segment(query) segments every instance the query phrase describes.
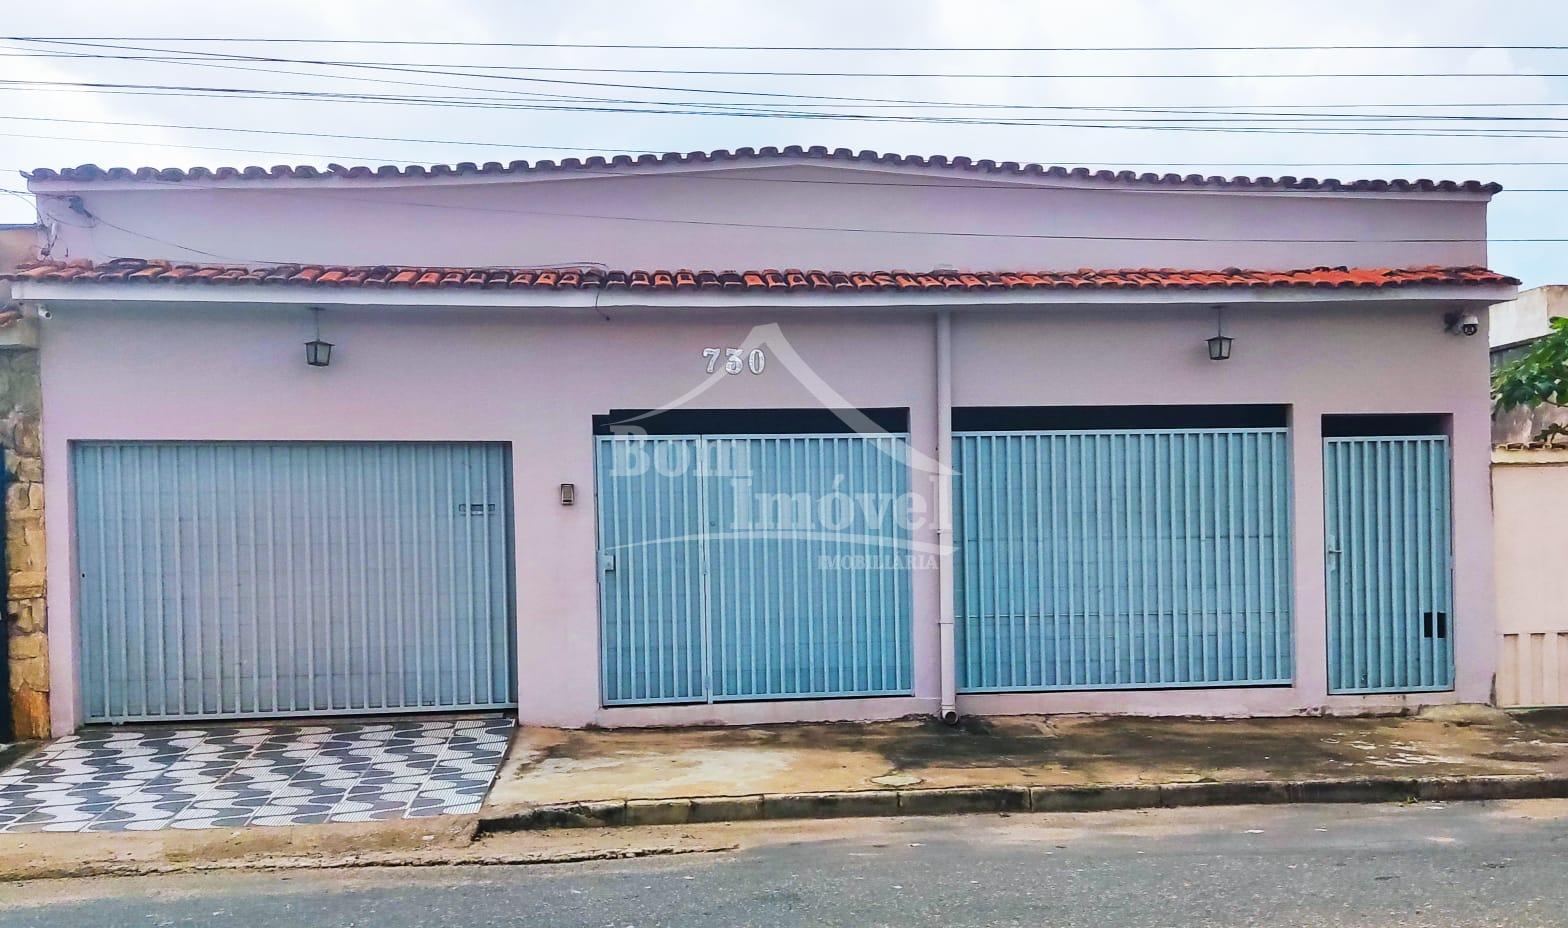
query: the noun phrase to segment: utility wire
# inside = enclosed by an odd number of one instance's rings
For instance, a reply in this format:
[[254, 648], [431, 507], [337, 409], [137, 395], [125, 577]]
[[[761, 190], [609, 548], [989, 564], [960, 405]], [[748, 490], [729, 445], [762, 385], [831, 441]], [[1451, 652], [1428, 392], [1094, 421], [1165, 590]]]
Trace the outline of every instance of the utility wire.
[[[0, 120], [231, 133], [271, 136], [321, 138], [417, 144], [573, 152], [611, 152], [621, 154], [647, 154], [646, 149], [625, 149], [578, 143], [558, 143], [550, 144], [401, 136], [387, 136], [191, 124], [0, 115]], [[1415, 168], [1444, 167], [1568, 167], [1568, 160], [1380, 161], [1207, 161], [1108, 162], [1104, 159], [1065, 159], [1070, 164], [1112, 164], [1117, 167], [1315, 168], [1330, 167]], [[102, 141], [176, 148], [210, 148], [227, 151], [301, 155], [306, 157], [337, 158], [354, 161], [372, 160], [397, 161], [407, 159], [301, 153], [252, 148], [223, 148], [152, 142], [145, 143], [117, 139]], [[100, 141], [96, 139], [72, 139], [63, 137], [59, 140]]]
[[1566, 45], [1472, 44], [1329, 44], [1305, 45], [1068, 46], [857, 46], [625, 43], [596, 43], [370, 39], [269, 37], [130, 36], [4, 36], [6, 40], [44, 42], [89, 41], [100, 42], [137, 42], [343, 45], [398, 46], [647, 50], [802, 51], [819, 52], [964, 52], [969, 53], [1076, 52], [1355, 51], [1443, 50], [1462, 51], [1496, 50], [1515, 51], [1555, 51], [1568, 50]]
[[[261, 58], [217, 53], [202, 56], [114, 55], [56, 52], [35, 52], [4, 55], [0, 57], [61, 57], [100, 60], [139, 61], [182, 64], [197, 61], [247, 61], [262, 60], [348, 67], [400, 69], [407, 68], [442, 68], [470, 72], [497, 71], [540, 73], [587, 73], [696, 76], [818, 78], [1038, 80], [1047, 79], [1227, 79], [1372, 78], [1475, 78], [1562, 77], [1568, 75], [1519, 72], [1326, 72], [1320, 71], [1232, 73], [1194, 72], [1183, 73], [1161, 72], [1110, 73], [1020, 72], [992, 73], [961, 71], [825, 71], [741, 69], [640, 68], [615, 66], [521, 65], [471, 64], [440, 62]], [[492, 77], [483, 73], [471, 73], [466, 76]]]
[[[478, 75], [441, 69], [386, 65], [357, 66], [327, 59], [287, 58], [273, 56], [225, 55], [221, 53], [196, 53], [208, 58], [218, 58], [225, 61], [242, 60], [263, 63], [288, 63], [440, 76], [481, 77], [486, 79], [571, 86], [650, 90], [675, 93], [712, 94], [727, 96], [761, 97], [777, 99], [804, 99], [846, 102], [911, 103], [925, 104], [954, 102], [788, 93], [773, 91], [749, 91], [729, 89], [640, 84], [619, 82], [587, 81], [513, 75]], [[105, 46], [82, 42], [55, 41], [54, 44], [65, 44], [95, 48], [109, 48], [122, 51], [143, 51], [160, 52], [165, 50], [136, 46]], [[234, 67], [213, 63], [214, 67]], [[1523, 76], [1510, 74], [1502, 76]]]
[[[1515, 123], [1568, 122], [1568, 116], [1544, 115], [1486, 115], [1470, 113], [1361, 113], [1284, 111], [1279, 109], [1152, 106], [1064, 105], [998, 105], [996, 109], [1048, 110], [1058, 113], [1097, 113], [1095, 117], [1052, 115], [1053, 123], [1114, 118], [1130, 122], [1168, 123], [1213, 123], [1255, 122], [1267, 124], [1350, 123], [1494, 122]], [[168, 95], [199, 94], [253, 95], [258, 98], [301, 97], [326, 101], [417, 104], [514, 108], [514, 100], [474, 97], [380, 94], [190, 85], [136, 84], [97, 82], [61, 82], [2, 80], [0, 84], [18, 88], [50, 91], [99, 90], [166, 90]], [[795, 112], [793, 103], [788, 110], [747, 105], [711, 104], [726, 107], [712, 115], [798, 115], [802, 117], [873, 118], [879, 114]], [[690, 102], [623, 100], [610, 98], [585, 97], [573, 99], [608, 104], [654, 104], [686, 107], [709, 105]], [[1496, 106], [1568, 107], [1568, 102], [1547, 103], [1492, 104]], [[1488, 105], [1459, 103], [1445, 105], [1462, 108]], [[949, 121], [970, 117], [929, 117]], [[1011, 122], [1041, 117], [1009, 117]], [[553, 95], [545, 95], [545, 99], [564, 99]], [[880, 108], [853, 106], [853, 110]], [[1404, 104], [1408, 106], [1436, 106], [1424, 104]], [[533, 95], [517, 95], [531, 100]]]
[[[1400, 127], [1292, 127], [1265, 122], [1260, 125], [1208, 125], [1206, 120], [1190, 119], [1166, 122], [1147, 119], [1091, 122], [1085, 119], [1020, 117], [1008, 119], [948, 116], [922, 116], [761, 110], [689, 110], [653, 109], [631, 106], [582, 106], [511, 101], [476, 101], [384, 95], [370, 95], [178, 85], [149, 85], [88, 82], [0, 81], [0, 89], [33, 92], [91, 90], [103, 93], [203, 99], [266, 99], [339, 103], [361, 103], [517, 111], [715, 116], [736, 118], [773, 119], [779, 118], [902, 124], [967, 125], [1116, 129], [1124, 130], [1358, 136], [1521, 139], [1561, 138], [1566, 130], [1546, 128], [1443, 129]], [[1539, 117], [1546, 122], [1557, 117]]]
[[[952, 102], [937, 101], [856, 105], [855, 109], [949, 108], [1015, 110], [1080, 110], [1146, 112], [1255, 112], [1260, 108], [1292, 111], [1274, 115], [1296, 115], [1303, 110], [1339, 109], [1488, 108], [1564, 107], [1568, 102], [1538, 101], [1483, 101], [1449, 103], [1371, 102], [1359, 101], [1324, 104], [1191, 104], [1157, 108], [1113, 105]], [[256, 73], [319, 77], [436, 88], [481, 90], [487, 93], [504, 93], [544, 99], [654, 103], [673, 103], [677, 101], [645, 100], [531, 93], [418, 82], [392, 81], [382, 79], [258, 68], [225, 68]], [[208, 66], [208, 60], [190, 57], [170, 58], [141, 55], [102, 55], [77, 52], [51, 52], [47, 53], [0, 53], [0, 58], [15, 57], [52, 56], [89, 60], [120, 60], [160, 63], [175, 63]], [[516, 70], [519, 66], [451, 64], [444, 66], [472, 70]], [[334, 66], [384, 66], [379, 62], [351, 61], [322, 62]], [[839, 106], [835, 103], [794, 102], [793, 107]], [[585, 69], [520, 68], [524, 70], [596, 70]], [[219, 60], [245, 60], [239, 57]], [[680, 105], [693, 105], [687, 100]]]
[[[545, 95], [504, 90], [497, 88], [395, 80], [383, 77], [369, 78], [376, 82], [417, 87], [478, 91], [488, 94], [499, 94], [587, 103], [633, 104], [643, 106], [735, 106], [763, 112], [776, 113], [776, 109], [765, 109], [765, 104], [744, 104], [733, 101], [722, 103], [708, 103], [697, 101], [634, 100], [588, 96]], [[983, 103], [970, 104], [957, 101], [891, 101], [880, 98], [865, 98], [788, 94], [768, 95], [793, 100], [829, 100], [837, 103], [791, 103], [797, 107], [829, 106], [848, 101], [876, 101], [880, 104], [898, 107], [951, 107], [1013, 110], [1026, 108], [1059, 110], [1066, 107]], [[263, 96], [274, 96], [301, 92], [295, 91], [276, 91], [263, 88], [188, 88], [181, 86], [177, 90], [169, 85], [117, 85], [118, 90], [145, 89], [150, 86], [164, 88], [168, 93], [181, 92], [233, 93], [246, 92]], [[188, 63], [192, 66], [296, 76], [323, 77], [341, 80], [358, 80], [355, 76], [227, 65], [204, 61]], [[295, 59], [270, 59], [257, 56], [229, 56], [226, 60], [289, 61], [330, 66], [348, 66], [343, 63], [325, 60]], [[421, 102], [438, 102], [449, 104], [478, 103], [472, 98], [443, 97], [436, 101], [421, 96]], [[334, 98], [374, 99], [390, 99], [390, 95], [341, 94]], [[1126, 108], [1130, 111], [1134, 109], [1148, 109], [1154, 112], [1168, 112], [1181, 113], [1183, 108]], [[1270, 113], [1266, 115], [1305, 117], [1310, 114]], [[87, 53], [72, 52], [67, 54], [74, 57], [88, 57]], [[1483, 120], [1491, 117], [1470, 115], [1464, 118]], [[1527, 120], [1533, 117], [1522, 116], [1518, 117], [1496, 117]], [[809, 113], [792, 113], [798, 117], [810, 117]], [[506, 77], [506, 75], [479, 75], [493, 77]], [[220, 56], [213, 53], [203, 53], [215, 58]], [[736, 93], [717, 89], [718, 93]], [[741, 92], [754, 96], [760, 95], [752, 92]], [[403, 67], [392, 70], [408, 70]], [[724, 115], [736, 115], [727, 111]], [[865, 107], [856, 105], [857, 110]]]

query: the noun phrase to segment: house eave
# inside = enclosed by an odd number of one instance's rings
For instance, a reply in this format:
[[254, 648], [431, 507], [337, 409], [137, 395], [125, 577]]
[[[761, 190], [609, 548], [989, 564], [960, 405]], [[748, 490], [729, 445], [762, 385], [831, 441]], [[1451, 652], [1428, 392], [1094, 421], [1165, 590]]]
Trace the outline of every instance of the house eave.
[[1430, 304], [1480, 306], [1511, 300], [1517, 293], [1517, 286], [1496, 284], [1380, 287], [1303, 287], [1040, 289], [1000, 291], [832, 293], [597, 290], [520, 290], [450, 287], [414, 288], [354, 288], [72, 282], [19, 280], [12, 284], [14, 300], [55, 306], [102, 303], [321, 306], [564, 309], [590, 307], [694, 310], [713, 309], [977, 309], [1017, 307], [1339, 304], [1347, 303]]

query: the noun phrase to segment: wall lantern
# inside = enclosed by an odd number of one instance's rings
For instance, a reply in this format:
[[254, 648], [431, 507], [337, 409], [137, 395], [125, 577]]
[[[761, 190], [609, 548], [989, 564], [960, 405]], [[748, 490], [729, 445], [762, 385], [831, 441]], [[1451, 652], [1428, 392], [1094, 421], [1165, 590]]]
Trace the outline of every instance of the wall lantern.
[[1223, 307], [1216, 306], [1216, 334], [1206, 340], [1208, 356], [1211, 361], [1224, 361], [1231, 358], [1233, 338], [1225, 335], [1223, 331]]
[[320, 319], [321, 309], [313, 308], [315, 327], [315, 338], [305, 343], [306, 359], [308, 365], [318, 367], [325, 367], [330, 364], [333, 344], [321, 339], [320, 328]]

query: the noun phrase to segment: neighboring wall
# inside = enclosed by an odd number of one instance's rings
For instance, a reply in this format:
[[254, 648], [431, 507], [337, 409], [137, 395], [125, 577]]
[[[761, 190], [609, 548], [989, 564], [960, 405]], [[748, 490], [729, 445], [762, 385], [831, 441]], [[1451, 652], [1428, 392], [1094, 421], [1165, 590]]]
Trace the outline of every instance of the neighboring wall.
[[[1490, 311], [1489, 339], [1494, 369], [1500, 364], [1512, 360], [1528, 349], [1530, 343], [1551, 332], [1550, 319], [1557, 316], [1568, 316], [1568, 285], [1548, 285], [1527, 290], [1514, 300], [1494, 305]], [[1493, 416], [1492, 441], [1498, 444], [1530, 442], [1545, 428], [1554, 424], [1568, 424], [1568, 409], [1546, 405], [1532, 408], [1521, 408]]]
[[[4, 498], [6, 610], [8, 622], [11, 704], [15, 738], [38, 739], [49, 736], [49, 675], [46, 614], [43, 509], [44, 492], [40, 434], [40, 376], [33, 321], [18, 318], [5, 308], [9, 294], [6, 284], [0, 283], [0, 446], [3, 450], [7, 485]], [[36, 227], [0, 227], [0, 268], [9, 268], [36, 256], [37, 231]]]
[[1492, 472], [1499, 644], [1496, 695], [1499, 706], [1568, 705], [1568, 596], [1562, 582], [1563, 566], [1568, 559], [1568, 465], [1568, 447], [1494, 450]]

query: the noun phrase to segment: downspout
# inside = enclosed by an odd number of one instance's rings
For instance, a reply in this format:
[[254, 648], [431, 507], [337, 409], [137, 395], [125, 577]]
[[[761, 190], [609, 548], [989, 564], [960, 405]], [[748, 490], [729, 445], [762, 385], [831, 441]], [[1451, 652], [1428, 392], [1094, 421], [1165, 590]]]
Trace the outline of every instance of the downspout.
[[936, 400], [937, 434], [935, 489], [937, 522], [939, 598], [940, 719], [951, 726], [958, 721], [956, 702], [955, 584], [952, 548], [952, 393], [951, 370], [951, 310], [941, 308], [936, 315]]

